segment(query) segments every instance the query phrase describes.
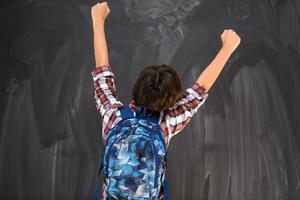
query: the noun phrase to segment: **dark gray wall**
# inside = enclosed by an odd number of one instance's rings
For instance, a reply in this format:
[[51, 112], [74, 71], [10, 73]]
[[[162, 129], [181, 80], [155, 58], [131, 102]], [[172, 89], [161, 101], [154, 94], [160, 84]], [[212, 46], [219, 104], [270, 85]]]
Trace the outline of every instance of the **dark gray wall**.
[[[242, 38], [241, 45], [225, 67], [215, 84], [210, 90], [207, 102], [200, 108], [190, 124], [172, 140], [169, 152], [169, 164], [168, 173], [171, 199], [207, 200], [295, 200], [300, 199], [300, 120], [300, 92], [297, 88], [300, 84], [299, 76], [300, 70], [300, 2], [296, 0], [176, 0], [122, 0], [109, 2], [111, 12], [106, 24], [106, 29], [111, 63], [116, 76], [116, 83], [119, 96], [126, 106], [131, 98], [131, 87], [141, 69], [147, 65], [167, 63], [174, 66], [180, 75], [184, 88], [189, 87], [214, 57], [220, 47], [220, 35], [224, 28], [235, 28]], [[94, 189], [96, 169], [101, 150], [100, 132], [101, 128], [100, 117], [96, 110], [93, 97], [94, 89], [90, 73], [94, 66], [92, 31], [90, 12], [91, 1], [33, 0], [14, 1], [1, 1], [0, 17], [1, 33], [0, 57], [1, 61], [0, 100], [1, 104], [0, 139], [0, 199], [6, 200], [15, 199], [89, 199]]]

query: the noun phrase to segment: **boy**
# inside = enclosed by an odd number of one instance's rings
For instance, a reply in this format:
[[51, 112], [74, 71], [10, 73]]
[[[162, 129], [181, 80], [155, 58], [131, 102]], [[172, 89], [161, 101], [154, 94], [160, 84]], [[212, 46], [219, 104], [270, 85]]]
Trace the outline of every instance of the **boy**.
[[[175, 70], [171, 67], [166, 65], [154, 66], [148, 66], [141, 72], [133, 88], [133, 100], [129, 106], [136, 113], [138, 105], [145, 105], [148, 109], [148, 115], [159, 114], [159, 124], [163, 132], [166, 144], [168, 146], [172, 137], [178, 133], [191, 121], [192, 117], [197, 111], [200, 106], [205, 102], [208, 97], [207, 92], [214, 83], [230, 56], [238, 46], [240, 42], [240, 38], [232, 29], [223, 31], [221, 36], [222, 44], [222, 48], [214, 59], [198, 78], [194, 85], [183, 92], [181, 90], [180, 80]], [[102, 139], [105, 144], [108, 131], [113, 128], [116, 124], [122, 120], [121, 114], [119, 109], [123, 106], [122, 102], [118, 99], [114, 82], [114, 76], [108, 58], [108, 53], [104, 28], [105, 20], [110, 12], [109, 8], [106, 2], [98, 3], [91, 8], [91, 14], [93, 23], [94, 37], [94, 48], [96, 69], [91, 72], [94, 81], [96, 106], [103, 119], [102, 132]], [[102, 199], [114, 199], [111, 197], [107, 197], [104, 183]], [[159, 199], [163, 199], [163, 187], [161, 187]]]

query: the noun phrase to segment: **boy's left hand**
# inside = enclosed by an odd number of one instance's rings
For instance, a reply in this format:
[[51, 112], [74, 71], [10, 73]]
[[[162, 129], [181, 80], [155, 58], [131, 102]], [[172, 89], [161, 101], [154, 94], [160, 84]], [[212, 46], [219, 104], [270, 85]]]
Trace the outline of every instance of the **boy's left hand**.
[[103, 22], [104, 22], [107, 16], [109, 15], [110, 11], [109, 6], [108, 8], [107, 2], [101, 2], [103, 3], [98, 3], [92, 6], [91, 9], [91, 13], [92, 19], [94, 23]]

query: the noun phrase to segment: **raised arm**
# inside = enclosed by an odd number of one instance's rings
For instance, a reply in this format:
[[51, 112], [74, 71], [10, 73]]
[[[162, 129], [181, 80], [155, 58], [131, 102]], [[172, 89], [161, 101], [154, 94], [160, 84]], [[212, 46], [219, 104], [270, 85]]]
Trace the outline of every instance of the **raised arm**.
[[104, 26], [105, 20], [108, 15], [110, 11], [108, 7], [106, 2], [95, 4], [91, 9], [91, 14], [93, 22], [94, 38], [94, 45], [95, 61], [96, 67], [91, 73], [93, 77], [95, 89], [95, 93], [94, 97], [96, 102], [96, 106], [97, 110], [101, 113], [102, 119], [102, 138], [104, 142], [107, 134], [111, 127], [115, 125], [118, 121], [117, 112], [118, 109], [123, 106], [122, 102], [118, 98], [114, 79], [114, 75], [110, 66], [108, 56], [108, 51], [105, 36]]
[[221, 36], [222, 43], [222, 47], [214, 59], [206, 68], [201, 74], [196, 81], [200, 84], [208, 91], [213, 84], [216, 80], [226, 63], [231, 55], [238, 46], [240, 42], [240, 38], [236, 33], [236, 32], [231, 29], [227, 30], [225, 29]]
[[94, 48], [95, 60], [96, 68], [105, 65], [109, 65], [108, 51], [107, 46], [105, 35], [105, 29], [104, 31], [105, 25], [105, 20], [108, 15], [110, 12], [110, 10], [107, 4], [107, 2], [102, 2], [104, 3], [98, 3], [94, 5], [91, 9], [91, 13], [93, 25]]
[[184, 128], [191, 120], [193, 116], [201, 106], [207, 100], [208, 96], [207, 92], [213, 84], [217, 78], [230, 56], [240, 43], [240, 39], [238, 35], [232, 30], [225, 30], [221, 37], [223, 46], [212, 62], [205, 69], [198, 78], [195, 84], [191, 87], [185, 90], [183, 97], [172, 107], [165, 111], [165, 115], [164, 122], [162, 123], [164, 127], [168, 127], [164, 134], [167, 135], [168, 141], [169, 142], [171, 138], [184, 129]]

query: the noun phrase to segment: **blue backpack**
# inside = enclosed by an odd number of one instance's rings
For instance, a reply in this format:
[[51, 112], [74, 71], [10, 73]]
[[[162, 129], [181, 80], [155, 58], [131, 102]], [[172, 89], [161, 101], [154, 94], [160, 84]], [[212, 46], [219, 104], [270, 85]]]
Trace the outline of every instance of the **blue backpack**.
[[[141, 200], [157, 200], [159, 196], [161, 185], [164, 184], [164, 200], [168, 200], [168, 196], [167, 181], [165, 173], [166, 169], [166, 164], [167, 150], [163, 133], [158, 123], [159, 115], [151, 115], [149, 118], [146, 113], [147, 110], [145, 106], [139, 105], [135, 114], [129, 107], [123, 107], [120, 109], [122, 120], [109, 131], [106, 139], [106, 143], [104, 147], [102, 160], [99, 172], [103, 172], [104, 176], [104, 181], [107, 187], [106, 191], [109, 197], [120, 200], [120, 199]], [[97, 183], [97, 189], [93, 199], [97, 199], [99, 183]]]

